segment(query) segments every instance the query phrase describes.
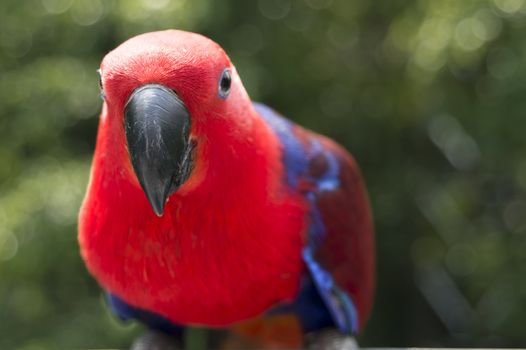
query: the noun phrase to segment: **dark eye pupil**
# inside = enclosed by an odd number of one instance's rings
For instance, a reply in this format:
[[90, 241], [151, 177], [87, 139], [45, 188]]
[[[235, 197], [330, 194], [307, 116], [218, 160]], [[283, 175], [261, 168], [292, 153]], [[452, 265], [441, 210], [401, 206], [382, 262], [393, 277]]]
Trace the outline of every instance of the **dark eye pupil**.
[[230, 77], [228, 76], [223, 78], [221, 82], [221, 89], [225, 91], [230, 89], [231, 81]]
[[231, 74], [230, 69], [225, 69], [222, 74], [219, 85], [219, 93], [220, 97], [225, 98], [226, 98], [230, 91], [231, 85]]

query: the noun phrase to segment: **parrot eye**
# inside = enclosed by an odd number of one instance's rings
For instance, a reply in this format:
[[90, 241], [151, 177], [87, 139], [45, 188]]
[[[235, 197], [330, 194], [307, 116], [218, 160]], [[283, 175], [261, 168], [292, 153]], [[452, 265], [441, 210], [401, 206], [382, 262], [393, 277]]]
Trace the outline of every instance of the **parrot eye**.
[[97, 72], [99, 75], [99, 83], [100, 93], [100, 97], [104, 100], [105, 100], [105, 96], [102, 81], [102, 74], [100, 69], [98, 69]]
[[225, 68], [222, 73], [219, 82], [218, 89], [218, 93], [221, 98], [225, 99], [228, 95], [230, 93], [231, 83], [231, 72], [229, 68]]

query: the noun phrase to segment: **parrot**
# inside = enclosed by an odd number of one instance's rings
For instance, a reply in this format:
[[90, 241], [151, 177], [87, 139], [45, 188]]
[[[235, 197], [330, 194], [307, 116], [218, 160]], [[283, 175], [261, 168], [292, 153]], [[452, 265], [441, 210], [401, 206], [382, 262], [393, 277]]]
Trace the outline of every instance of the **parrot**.
[[354, 158], [335, 141], [299, 126], [264, 104], [251, 101], [234, 66], [223, 49], [212, 40], [200, 34], [177, 30], [166, 30], [137, 35], [119, 45], [104, 57], [99, 70], [101, 95], [103, 102], [87, 191], [79, 213], [78, 237], [81, 255], [88, 270], [104, 291], [109, 308], [122, 320], [137, 320], [146, 326], [148, 341], [136, 342], [136, 349], [153, 348], [152, 338], [170, 336], [180, 347], [189, 328], [229, 329], [243, 339], [259, 340], [264, 344], [331, 349], [354, 345], [355, 336], [363, 329], [371, 313], [375, 284], [375, 252], [372, 214], [364, 181]]

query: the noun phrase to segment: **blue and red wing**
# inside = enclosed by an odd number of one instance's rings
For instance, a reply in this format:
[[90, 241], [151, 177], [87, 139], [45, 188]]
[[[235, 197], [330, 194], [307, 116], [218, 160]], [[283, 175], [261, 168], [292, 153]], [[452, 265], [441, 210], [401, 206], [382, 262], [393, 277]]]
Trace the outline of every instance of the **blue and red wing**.
[[312, 204], [311, 218], [312, 222], [308, 245], [304, 251], [304, 257], [320, 293], [324, 299], [340, 329], [348, 331], [357, 332], [365, 323], [370, 314], [374, 292], [374, 240], [371, 215], [368, 200], [358, 167], [348, 153], [329, 140], [311, 134], [311, 143], [321, 145], [320, 149], [314, 148], [315, 153], [309, 162], [310, 170], [306, 181], [313, 181], [315, 188], [307, 194]]
[[[311, 205], [309, 231], [303, 256], [310, 275], [293, 307], [304, 325], [312, 319], [317, 302], [316, 298], [321, 300], [334, 325], [344, 332], [356, 333], [366, 322], [371, 310], [374, 291], [374, 239], [370, 208], [364, 185], [358, 168], [352, 157], [342, 148], [331, 140], [298, 127], [263, 105], [254, 104], [260, 114], [275, 131], [283, 145], [283, 159], [287, 173], [285, 179], [289, 186], [303, 193]], [[322, 327], [325, 317], [321, 316], [318, 325]], [[318, 296], [313, 296], [312, 286], [314, 286]], [[317, 325], [310, 325], [306, 328], [311, 328]]]

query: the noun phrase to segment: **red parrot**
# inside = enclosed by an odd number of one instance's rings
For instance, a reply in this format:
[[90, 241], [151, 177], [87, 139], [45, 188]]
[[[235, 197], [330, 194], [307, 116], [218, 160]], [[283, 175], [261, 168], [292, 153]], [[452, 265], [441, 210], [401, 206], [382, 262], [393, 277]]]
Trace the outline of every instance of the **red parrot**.
[[82, 256], [88, 269], [107, 293], [110, 306], [122, 319], [136, 318], [152, 328], [179, 335], [184, 326], [227, 327], [260, 316], [262, 324], [246, 323], [238, 329], [265, 329], [265, 320], [280, 319], [279, 315], [291, 315], [302, 333], [318, 333], [327, 328], [337, 330], [342, 337], [348, 337], [363, 328], [371, 311], [374, 288], [374, 242], [371, 214], [366, 192], [358, 167], [349, 153], [333, 141], [294, 124], [266, 106], [251, 102], [234, 67], [221, 47], [207, 37], [183, 31], [169, 30], [140, 35], [128, 40], [106, 55], [99, 69], [103, 104], [90, 180], [79, 218], [79, 239]]

